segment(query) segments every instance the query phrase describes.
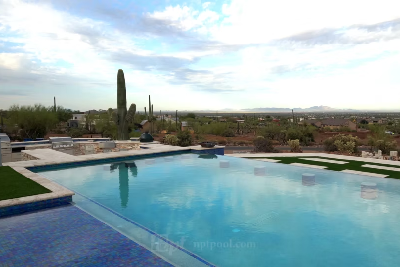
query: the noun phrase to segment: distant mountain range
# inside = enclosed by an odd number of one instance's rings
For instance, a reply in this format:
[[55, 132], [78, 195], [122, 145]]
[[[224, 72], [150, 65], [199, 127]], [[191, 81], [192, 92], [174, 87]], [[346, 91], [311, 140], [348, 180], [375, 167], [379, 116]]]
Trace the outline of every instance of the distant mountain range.
[[[240, 109], [236, 109], [224, 108], [226, 109], [212, 110], [209, 109], [205, 110], [178, 110], [179, 114], [192, 112], [199, 113], [208, 113], [218, 115], [217, 112], [224, 113], [292, 113], [292, 108], [262, 108]], [[400, 112], [400, 110], [368, 110], [346, 109], [340, 109], [332, 108], [328, 106], [314, 106], [307, 108], [293, 108], [294, 112], [301, 113], [316, 112], [314, 113], [323, 112], [329, 112], [336, 113], [334, 112], [342, 113], [340, 112], [347, 113], [378, 112]], [[175, 114], [175, 110], [172, 111], [168, 110], [163, 110], [163, 113], [168, 113]]]
[[[293, 108], [294, 113], [295, 112], [362, 112], [361, 110], [349, 109], [337, 109], [326, 106], [312, 106], [314, 107], [306, 108]], [[290, 108], [254, 108], [252, 109], [242, 109], [243, 111], [256, 112], [290, 112], [293, 110]]]

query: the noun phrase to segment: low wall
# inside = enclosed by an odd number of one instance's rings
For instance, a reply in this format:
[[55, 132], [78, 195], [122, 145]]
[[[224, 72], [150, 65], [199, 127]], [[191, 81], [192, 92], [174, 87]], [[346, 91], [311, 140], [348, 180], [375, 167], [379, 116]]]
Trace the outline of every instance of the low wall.
[[26, 146], [25, 149], [26, 150], [44, 149], [48, 149], [50, 148], [51, 150], [52, 146], [51, 144], [41, 144], [39, 145], [34, 145]]
[[[99, 148], [99, 142], [75, 142], [74, 145], [74, 155], [78, 156], [81, 155], [86, 155], [88, 154], [86, 146], [93, 146], [93, 154], [101, 153], [105, 153], [104, 152], [105, 149]], [[122, 150], [139, 150], [140, 148], [140, 143], [138, 142], [116, 142], [116, 148], [106, 150], [106, 151], [111, 152], [118, 152]]]

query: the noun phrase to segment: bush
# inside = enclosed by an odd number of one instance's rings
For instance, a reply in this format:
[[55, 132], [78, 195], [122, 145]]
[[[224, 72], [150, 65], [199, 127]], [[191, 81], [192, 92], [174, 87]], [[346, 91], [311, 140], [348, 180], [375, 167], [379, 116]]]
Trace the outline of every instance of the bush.
[[397, 143], [396, 141], [382, 140], [377, 140], [375, 145], [377, 149], [382, 151], [383, 154], [390, 154], [390, 151], [394, 151], [397, 150]]
[[129, 137], [140, 137], [142, 133], [140, 132], [132, 131], [129, 135]]
[[82, 136], [83, 135], [88, 133], [89, 132], [85, 129], [81, 128], [70, 128], [68, 132], [68, 135], [73, 138], [77, 138]]
[[235, 135], [234, 131], [233, 130], [228, 128], [227, 130], [226, 128], [222, 134], [222, 136], [227, 137], [234, 137]]
[[182, 147], [184, 147], [192, 145], [192, 138], [190, 133], [188, 133], [190, 132], [186, 130], [178, 133], [177, 138], [178, 138], [178, 142], [177, 144]]
[[169, 145], [176, 146], [178, 143], [178, 137], [174, 135], [165, 135], [165, 138], [164, 143]]
[[221, 140], [217, 143], [220, 145], [221, 145], [225, 146], [227, 143], [227, 141], [225, 140]]
[[253, 140], [254, 147], [254, 151], [257, 152], [275, 152], [277, 151], [273, 148], [272, 141], [269, 139], [265, 138], [261, 136], [259, 136]]
[[302, 152], [301, 148], [300, 147], [300, 142], [297, 138], [296, 140], [289, 140], [288, 143], [289, 147], [290, 145], [291, 151], [292, 152]]
[[237, 145], [240, 146], [244, 145], [247, 143], [245, 141], [241, 140], [239, 141], [237, 141]]
[[358, 147], [360, 143], [357, 137], [352, 136], [352, 135], [339, 134], [325, 140], [324, 143], [324, 147], [325, 151], [331, 152], [338, 151], [342, 152], [346, 152], [350, 154], [354, 154], [358, 152]]

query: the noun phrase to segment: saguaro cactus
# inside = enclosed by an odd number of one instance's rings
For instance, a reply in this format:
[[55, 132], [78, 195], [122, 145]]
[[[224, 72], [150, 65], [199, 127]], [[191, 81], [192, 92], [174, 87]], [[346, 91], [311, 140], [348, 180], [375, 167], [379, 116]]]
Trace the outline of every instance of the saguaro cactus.
[[150, 130], [152, 134], [153, 132], [153, 120], [154, 122], [153, 117], [153, 105], [151, 103], [151, 98], [149, 94], [149, 107], [148, 120], [151, 126]]
[[119, 68], [117, 76], [117, 113], [113, 113], [114, 120], [117, 125], [118, 132], [117, 133], [117, 140], [129, 140], [128, 124], [133, 120], [136, 110], [136, 105], [132, 103], [129, 109], [129, 113], [127, 110], [126, 89], [125, 80], [123, 70]]

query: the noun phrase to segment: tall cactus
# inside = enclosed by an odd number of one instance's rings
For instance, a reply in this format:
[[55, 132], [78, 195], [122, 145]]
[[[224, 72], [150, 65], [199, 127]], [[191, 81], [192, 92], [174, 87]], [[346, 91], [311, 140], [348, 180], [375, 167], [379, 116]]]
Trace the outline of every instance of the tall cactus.
[[151, 128], [151, 133], [153, 133], [153, 105], [151, 103], [151, 98], [149, 94], [149, 109], [148, 120], [150, 124]]
[[128, 124], [133, 120], [136, 110], [136, 105], [132, 103], [129, 109], [129, 113], [127, 110], [126, 89], [125, 80], [123, 70], [119, 68], [117, 76], [117, 113], [113, 113], [114, 120], [117, 125], [118, 132], [117, 133], [117, 140], [129, 140]]

